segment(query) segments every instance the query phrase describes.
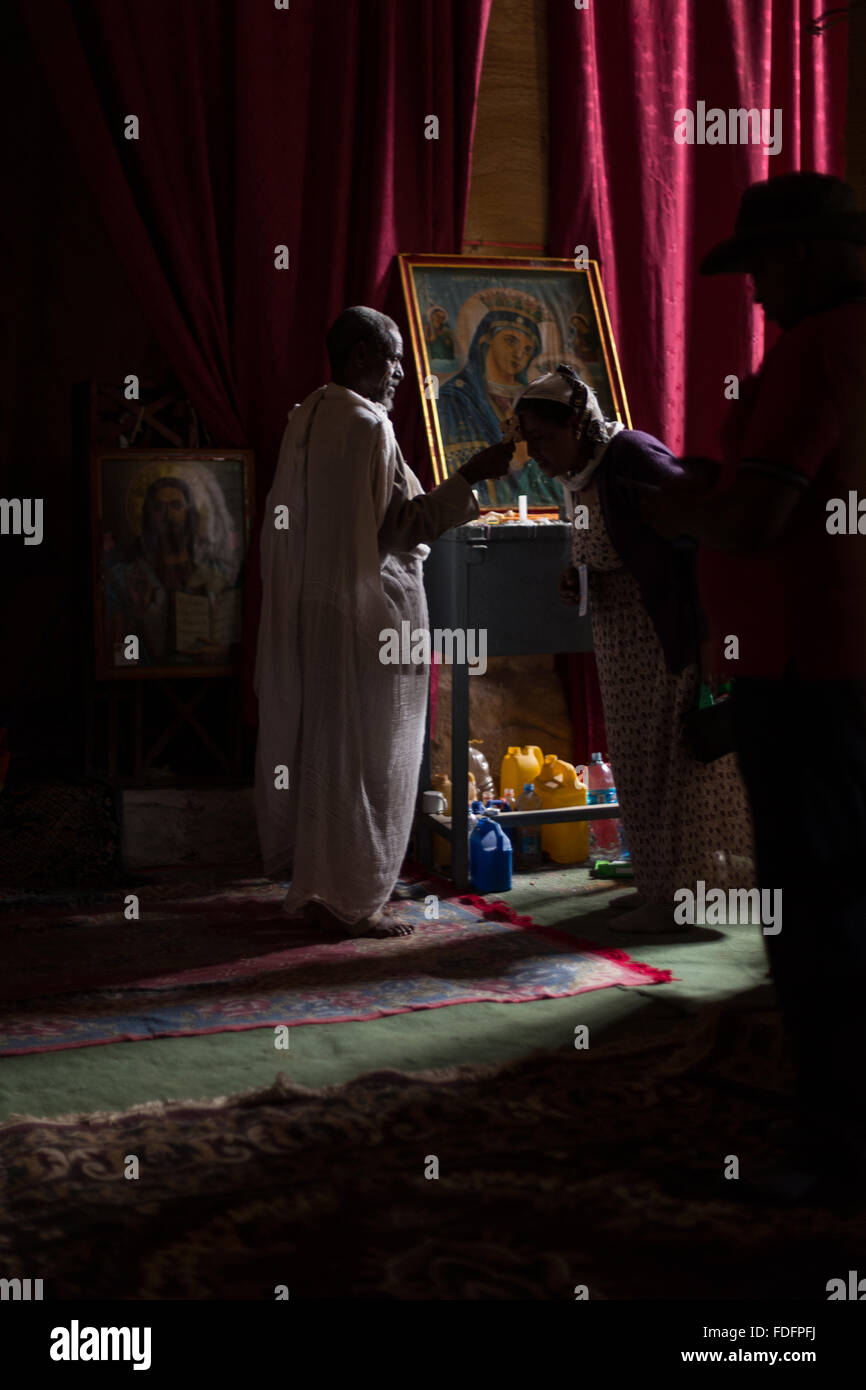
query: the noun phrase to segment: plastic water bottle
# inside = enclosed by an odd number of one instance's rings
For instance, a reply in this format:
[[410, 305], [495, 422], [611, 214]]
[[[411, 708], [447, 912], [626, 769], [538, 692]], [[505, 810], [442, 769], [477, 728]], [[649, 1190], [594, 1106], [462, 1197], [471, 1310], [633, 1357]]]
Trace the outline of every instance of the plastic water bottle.
[[[513, 836], [517, 852], [517, 864], [521, 870], [530, 870], [540, 867], [543, 863], [541, 826], [517, 826]], [[542, 809], [542, 802], [535, 792], [533, 783], [525, 783], [523, 792], [517, 801], [515, 809], [519, 811], [533, 811]]]
[[509, 890], [512, 885], [512, 847], [503, 829], [498, 823], [498, 810], [494, 808], [479, 818], [470, 838], [470, 877], [473, 885], [479, 893], [501, 892]]
[[[621, 858], [621, 844], [622, 824], [620, 820], [600, 819], [590, 821], [590, 859], [594, 862], [598, 860], [614, 861]], [[587, 770], [588, 806], [617, 802], [617, 794], [610, 765], [603, 760], [601, 753], [593, 753]]]
[[471, 851], [471, 841], [473, 832], [477, 824], [479, 817], [475, 812], [475, 807], [480, 803], [472, 802], [469, 807], [467, 822], [467, 831], [468, 843]]

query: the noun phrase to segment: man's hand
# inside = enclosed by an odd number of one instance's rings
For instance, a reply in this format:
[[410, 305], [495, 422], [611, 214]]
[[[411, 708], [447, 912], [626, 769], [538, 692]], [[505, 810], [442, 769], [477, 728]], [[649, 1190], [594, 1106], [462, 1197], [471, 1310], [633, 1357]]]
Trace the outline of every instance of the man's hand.
[[580, 579], [578, 569], [572, 565], [561, 574], [559, 582], [559, 590], [561, 598], [564, 602], [571, 604], [580, 604]]
[[501, 478], [507, 474], [509, 463], [513, 455], [515, 446], [514, 442], [505, 440], [481, 451], [471, 458], [458, 471], [471, 486], [487, 480]]

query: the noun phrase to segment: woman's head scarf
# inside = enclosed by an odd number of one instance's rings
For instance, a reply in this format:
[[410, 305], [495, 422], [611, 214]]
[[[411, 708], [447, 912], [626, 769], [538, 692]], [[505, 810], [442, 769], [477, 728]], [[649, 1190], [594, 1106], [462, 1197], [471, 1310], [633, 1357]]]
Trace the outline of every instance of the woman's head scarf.
[[530, 406], [534, 400], [548, 400], [567, 406], [579, 419], [579, 437], [586, 436], [594, 446], [606, 444], [615, 432], [615, 422], [606, 419], [594, 391], [578, 375], [570, 365], [560, 364], [555, 371], [538, 378], [528, 386], [515, 403], [515, 413], [524, 405]]

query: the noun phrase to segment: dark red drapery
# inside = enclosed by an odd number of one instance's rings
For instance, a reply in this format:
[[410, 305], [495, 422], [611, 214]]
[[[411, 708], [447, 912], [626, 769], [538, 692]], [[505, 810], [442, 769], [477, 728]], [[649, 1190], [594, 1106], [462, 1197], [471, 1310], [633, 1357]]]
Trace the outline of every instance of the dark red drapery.
[[[816, 37], [806, 27], [827, 6], [822, 0], [715, 0], [710, 5], [687, 0], [609, 0], [580, 12], [566, 5], [550, 6], [550, 254], [570, 256], [580, 243], [599, 261], [635, 428], [649, 430], [676, 452], [713, 452], [725, 405], [724, 382], [728, 374], [742, 375], [758, 363], [763, 351], [763, 315], [753, 311], [745, 276], [702, 279], [695, 271], [708, 247], [731, 232], [741, 192], [753, 181], [800, 168], [844, 174], [846, 24], [836, 25]], [[674, 141], [674, 113], [683, 107], [694, 111], [700, 99], [709, 107], [782, 109], [782, 145], [773, 157], [754, 145], [684, 145]]]
[[[481, 60], [491, 0], [292, 0], [289, 9], [231, 0], [24, 0], [21, 7], [62, 121], [124, 269], [174, 370], [218, 445], [255, 448], [259, 505], [270, 484], [287, 410], [328, 377], [323, 335], [329, 323], [347, 304], [368, 303], [404, 320], [394, 254], [400, 251], [460, 251]], [[251, 674], [259, 596], [258, 547], [255, 542], [248, 563], [245, 671], [246, 715], [254, 721]], [[412, 455], [421, 422], [416, 392], [409, 377], [395, 409], [395, 424], [408, 456], [424, 479], [427, 458]], [[425, 139], [426, 117], [438, 117], [439, 139]], [[138, 117], [139, 139], [125, 139], [125, 120]], [[288, 248], [289, 269], [276, 269], [274, 249]], [[118, 361], [119, 381], [137, 365]]]
[[[70, 141], [123, 265], [179, 378], [217, 442], [255, 448], [259, 502], [269, 484], [286, 410], [327, 376], [323, 337], [328, 322], [348, 302], [369, 302], [403, 318], [393, 256], [397, 250], [460, 250], [478, 82], [490, 0], [293, 0], [288, 10], [231, 0], [22, 0], [21, 7]], [[763, 332], [742, 279], [698, 280], [694, 262], [730, 227], [741, 191], [752, 179], [802, 166], [842, 172], [846, 25], [812, 36], [806, 29], [826, 0], [652, 0], [606, 0], [582, 10], [559, 0], [549, 6], [550, 144], [550, 254], [567, 255], [583, 243], [601, 264], [634, 421], [678, 449], [711, 450], [724, 405], [723, 378], [747, 370], [760, 356]], [[701, 99], [709, 105], [783, 108], [783, 151], [770, 159], [751, 146], [677, 146], [672, 113]], [[570, 659], [577, 720], [576, 756], [604, 746], [594, 661]], [[430, 483], [415, 391], [407, 380], [394, 411], [398, 436], [418, 473]], [[248, 570], [247, 715], [254, 718], [249, 679], [258, 600], [258, 556], [254, 547]], [[124, 119], [133, 113], [140, 121], [140, 140], [124, 139]], [[289, 247], [290, 270], [274, 269], [276, 245]], [[425, 117], [439, 116], [439, 141], [424, 139]], [[118, 379], [136, 367], [119, 361]]]
[[[725, 409], [725, 377], [754, 370], [764, 349], [763, 315], [753, 310], [746, 277], [699, 278], [695, 269], [705, 250], [731, 232], [741, 193], [750, 182], [803, 167], [843, 175], [846, 79], [846, 24], [812, 35], [807, 27], [828, 5], [822, 0], [623, 0], [605, 0], [580, 11], [566, 2], [549, 6], [550, 255], [571, 256], [580, 244], [599, 262], [634, 426], [659, 436], [674, 452], [715, 453], [718, 428]], [[699, 99], [708, 107], [782, 110], [782, 149], [773, 156], [750, 144], [677, 144], [674, 115], [680, 108], [695, 111]], [[594, 686], [593, 657], [568, 658], [578, 758], [582, 750], [579, 710]], [[589, 704], [586, 718], [597, 726], [601, 708]]]

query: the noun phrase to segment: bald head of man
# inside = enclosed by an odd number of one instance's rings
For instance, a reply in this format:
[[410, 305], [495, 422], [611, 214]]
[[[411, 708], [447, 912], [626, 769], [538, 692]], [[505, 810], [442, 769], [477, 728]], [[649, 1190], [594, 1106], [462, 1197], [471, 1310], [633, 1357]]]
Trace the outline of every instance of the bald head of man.
[[404, 376], [402, 337], [394, 321], [374, 309], [362, 306], [344, 309], [328, 331], [326, 342], [333, 381], [382, 406], [390, 413], [397, 388]]

